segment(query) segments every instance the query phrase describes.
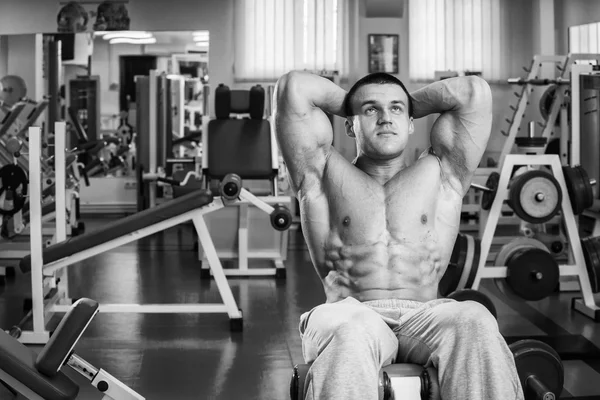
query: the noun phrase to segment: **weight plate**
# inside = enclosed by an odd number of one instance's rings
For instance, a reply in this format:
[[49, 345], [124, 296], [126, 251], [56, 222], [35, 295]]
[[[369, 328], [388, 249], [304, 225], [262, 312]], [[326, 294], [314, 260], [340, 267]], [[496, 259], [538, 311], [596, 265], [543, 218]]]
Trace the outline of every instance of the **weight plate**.
[[0, 79], [0, 101], [9, 106], [12, 106], [18, 102], [25, 97], [27, 93], [27, 89], [25, 81], [22, 77], [14, 75], [7, 75]]
[[545, 223], [554, 217], [560, 210], [562, 199], [562, 194], [558, 182], [551, 173], [541, 170], [532, 170], [523, 174], [511, 182], [509, 192], [509, 199], [510, 205], [516, 215], [525, 221], [536, 224]]
[[572, 204], [573, 214], [578, 215], [580, 214], [586, 209], [590, 207], [593, 203], [593, 192], [587, 173], [582, 167], [578, 166], [576, 167], [564, 166], [562, 169], [569, 197]]
[[[460, 288], [461, 289], [467, 288], [468, 289], [472, 288], [479, 266], [481, 250], [481, 243], [479, 239], [473, 238], [473, 242], [474, 246], [473, 256], [470, 268], [468, 268], [468, 277], [464, 287]], [[464, 273], [467, 273], [467, 268], [465, 268]]]
[[519, 147], [543, 147], [545, 146], [547, 142], [547, 138], [543, 137], [532, 137], [526, 136], [528, 137], [519, 137], [515, 138], [515, 144]]
[[587, 237], [582, 239], [581, 238], [582, 249], [586, 267], [588, 274], [592, 292], [596, 293], [600, 292], [600, 237]]
[[585, 191], [581, 193], [582, 195], [582, 206], [584, 210], [589, 208], [593, 205], [594, 201], [594, 197], [593, 190], [592, 186], [590, 182], [590, 179], [585, 169], [580, 165], [574, 167], [576, 171], [580, 174], [580, 179], [585, 189]]
[[536, 239], [530, 238], [520, 237], [512, 240], [503, 246], [497, 254], [495, 261], [495, 266], [506, 266], [507, 263], [510, 257], [517, 251], [524, 248], [535, 248], [543, 250], [548, 252], [548, 250], [544, 243]]
[[465, 235], [459, 233], [456, 238], [451, 257], [446, 270], [440, 281], [438, 288], [439, 293], [443, 298], [457, 289], [464, 268], [464, 264], [466, 260], [468, 243]]
[[560, 273], [558, 265], [553, 256], [548, 251], [532, 248], [519, 250], [509, 258], [507, 265], [507, 275], [506, 280], [511, 289], [520, 297], [528, 301], [536, 301], [547, 297], [555, 291], [559, 283]]
[[528, 381], [531, 376], [534, 376], [559, 398], [562, 392], [564, 383], [564, 368], [559, 355], [552, 347], [545, 343], [536, 340], [526, 339], [511, 343], [509, 347], [514, 357], [516, 367], [522, 387], [525, 393], [525, 398], [532, 398], [536, 397], [528, 393]]
[[[541, 96], [539, 104], [540, 112], [544, 120], [547, 120], [550, 115], [551, 111], [552, 105], [556, 96], [557, 85], [551, 85]], [[568, 117], [569, 124], [571, 119], [570, 106], [570, 102], [569, 97], [565, 96], [563, 98], [568, 107], [569, 112], [567, 113]], [[561, 115], [559, 109], [555, 122], [555, 126], [560, 126]]]
[[546, 145], [545, 154], [549, 154], [560, 155], [560, 139], [551, 139], [547, 146]]
[[486, 182], [485, 186], [492, 190], [491, 192], [485, 191], [483, 192], [481, 200], [481, 206], [483, 210], [490, 210], [493, 204], [497, 191], [498, 185], [500, 178], [500, 174], [496, 172], [492, 172], [489, 176]]

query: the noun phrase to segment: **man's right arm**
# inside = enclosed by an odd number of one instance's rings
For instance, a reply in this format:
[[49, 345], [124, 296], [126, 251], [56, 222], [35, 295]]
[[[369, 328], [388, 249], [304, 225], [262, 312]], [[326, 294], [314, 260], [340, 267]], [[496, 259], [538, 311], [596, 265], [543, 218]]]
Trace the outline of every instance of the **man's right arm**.
[[330, 152], [333, 140], [333, 133], [331, 124], [326, 114], [328, 113], [344, 117], [343, 105], [346, 92], [330, 80], [311, 73], [293, 71], [282, 76], [279, 80], [276, 87], [273, 102], [273, 111], [276, 135], [282, 154], [287, 166], [293, 192], [301, 195], [319, 185], [326, 162]]

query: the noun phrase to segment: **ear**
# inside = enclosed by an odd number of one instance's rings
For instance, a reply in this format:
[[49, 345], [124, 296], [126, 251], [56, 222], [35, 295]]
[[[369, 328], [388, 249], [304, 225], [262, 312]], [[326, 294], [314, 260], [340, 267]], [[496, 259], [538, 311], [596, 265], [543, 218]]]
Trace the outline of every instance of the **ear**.
[[410, 117], [409, 122], [409, 129], [408, 131], [409, 135], [413, 134], [414, 132], [414, 128], [413, 117]]
[[345, 128], [347, 136], [354, 138], [355, 138], [355, 135], [353, 125], [353, 123], [350, 118], [346, 118], [345, 123]]

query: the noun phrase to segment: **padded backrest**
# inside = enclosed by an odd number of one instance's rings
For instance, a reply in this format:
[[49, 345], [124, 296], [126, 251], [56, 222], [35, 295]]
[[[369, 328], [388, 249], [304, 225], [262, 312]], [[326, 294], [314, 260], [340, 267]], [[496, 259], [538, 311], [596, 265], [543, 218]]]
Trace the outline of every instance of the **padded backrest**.
[[263, 119], [264, 114], [265, 96], [265, 90], [259, 85], [255, 85], [249, 90], [232, 90], [224, 84], [220, 84], [215, 91], [215, 114], [218, 119], [227, 119], [231, 117], [231, 114], [250, 114], [250, 118], [256, 120]]
[[38, 355], [35, 364], [36, 369], [41, 373], [49, 377], [54, 377], [70, 356], [75, 345], [91, 321], [98, 311], [99, 305], [96, 301], [86, 298], [82, 298], [77, 301], [63, 318], [45, 346]]
[[204, 173], [212, 179], [222, 179], [228, 172], [237, 174], [243, 179], [272, 179], [278, 172], [273, 170], [272, 161], [272, 149], [270, 125], [269, 120], [238, 119], [217, 120], [209, 121], [208, 130], [208, 149], [204, 149], [208, 155], [208, 169]]

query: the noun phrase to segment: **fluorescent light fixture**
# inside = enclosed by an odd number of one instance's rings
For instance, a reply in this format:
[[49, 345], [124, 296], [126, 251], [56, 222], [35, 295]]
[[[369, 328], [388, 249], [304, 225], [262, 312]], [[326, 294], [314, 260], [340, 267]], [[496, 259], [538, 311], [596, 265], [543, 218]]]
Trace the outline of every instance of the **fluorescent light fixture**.
[[207, 36], [208, 38], [209, 34], [209, 31], [194, 31], [192, 34], [195, 36]]
[[153, 37], [152, 33], [143, 31], [115, 31], [113, 32], [108, 32], [103, 35], [103, 39], [108, 40], [119, 38], [142, 39], [147, 39]]
[[109, 43], [112, 44], [152, 44], [156, 43], [156, 38], [152, 37], [150, 38], [144, 38], [140, 39], [130, 38], [115, 38], [110, 40]]

